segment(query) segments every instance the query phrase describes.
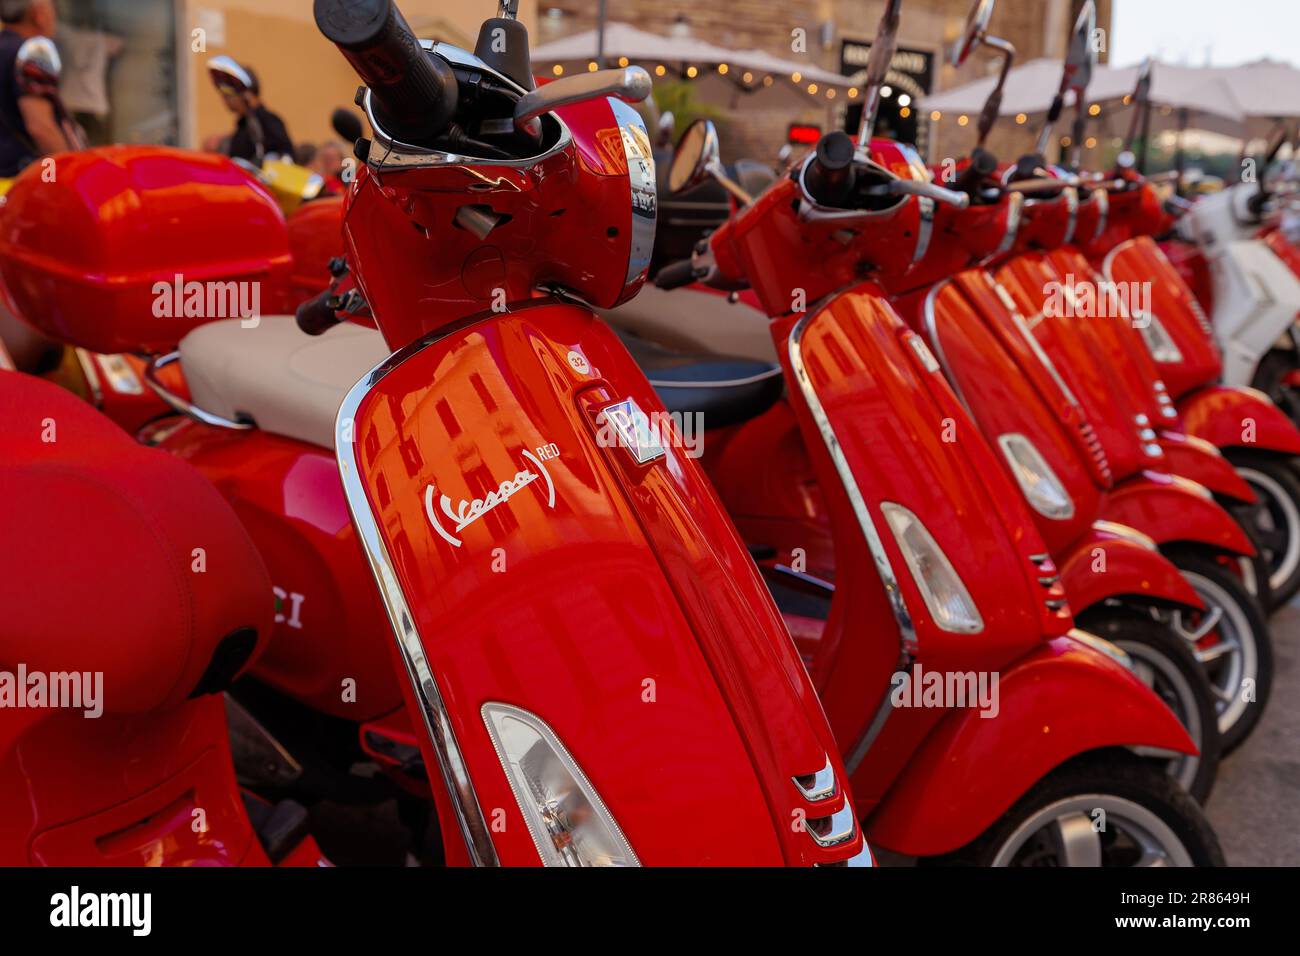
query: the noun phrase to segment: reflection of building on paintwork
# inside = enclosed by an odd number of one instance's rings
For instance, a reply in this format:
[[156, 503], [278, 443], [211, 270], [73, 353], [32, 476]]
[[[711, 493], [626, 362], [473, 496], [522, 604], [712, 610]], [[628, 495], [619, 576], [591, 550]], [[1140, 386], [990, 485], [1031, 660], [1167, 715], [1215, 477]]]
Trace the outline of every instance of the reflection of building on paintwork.
[[[609, 5], [609, 17], [664, 36], [685, 35], [735, 50], [760, 49], [783, 58], [848, 76], [862, 70], [884, 6], [883, 0], [728, 0], [724, 3], [702, 4], [694, 0], [617, 0]], [[916, 101], [922, 96], [977, 79], [992, 68], [992, 61], [980, 52], [959, 70], [948, 64], [948, 53], [964, 24], [971, 0], [904, 0], [890, 94], [882, 103], [882, 123], [919, 143], [931, 161], [968, 152], [974, 140], [975, 116], [959, 127], [956, 117], [942, 117], [936, 124]], [[855, 112], [852, 97], [822, 89], [809, 94], [810, 84], [791, 76], [778, 76], [758, 93], [744, 94], [714, 70], [697, 70], [691, 81], [699, 101], [719, 108], [724, 161], [749, 157], [770, 162], [776, 155], [792, 123], [812, 123], [824, 129], [843, 123]], [[1020, 63], [1039, 57], [1063, 57], [1070, 26], [1083, 0], [999, 0], [990, 31], [1014, 43]], [[597, 4], [588, 0], [539, 0], [535, 43], [540, 44], [593, 28]], [[1002, 155], [1013, 159], [1033, 145], [1029, 129], [1001, 123], [988, 145]], [[692, 63], [644, 63], [660, 85], [688, 75]], [[1112, 0], [1097, 0], [1098, 26], [1110, 30]], [[553, 65], [538, 62], [535, 71], [544, 74]]]

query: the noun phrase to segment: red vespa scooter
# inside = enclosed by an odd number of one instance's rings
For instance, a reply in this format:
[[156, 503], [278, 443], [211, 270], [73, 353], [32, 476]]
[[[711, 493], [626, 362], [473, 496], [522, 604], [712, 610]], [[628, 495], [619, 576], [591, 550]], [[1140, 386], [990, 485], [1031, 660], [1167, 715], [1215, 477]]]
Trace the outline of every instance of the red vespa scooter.
[[[1151, 184], [1136, 171], [1129, 152], [1111, 182], [1108, 194], [1108, 218], [1094, 240], [1081, 247], [1103, 279], [1114, 287], [1148, 289], [1150, 307], [1130, 324], [1139, 330], [1124, 329], [1129, 346], [1138, 345], [1133, 367], [1142, 369], [1155, 407], [1148, 404], [1149, 415], [1165, 431], [1183, 433], [1195, 442], [1207, 442], [1219, 449], [1260, 500], [1249, 527], [1268, 559], [1271, 592], [1275, 606], [1288, 600], [1300, 587], [1300, 485], [1293, 459], [1300, 451], [1300, 431], [1274, 403], [1255, 391], [1219, 385], [1223, 365], [1206, 317], [1194, 295], [1152, 237], [1166, 232], [1182, 204], [1160, 203]], [[1149, 103], [1150, 63], [1142, 71], [1133, 98], [1136, 104], [1130, 135], [1130, 145]], [[1172, 444], [1161, 442], [1178, 470], [1181, 463]]]
[[[778, 614], [697, 466], [644, 425], [662, 407], [611, 333], [559, 289], [608, 305], [633, 295], [643, 281], [655, 213], [647, 133], [633, 110], [604, 97], [641, 98], [650, 87], [643, 70], [611, 71], [532, 91], [525, 33], [508, 4], [482, 33], [507, 32], [509, 44], [480, 43], [490, 61], [447, 45], [417, 44], [392, 2], [316, 2], [317, 23], [370, 84], [365, 106], [376, 134], [345, 203], [348, 274], [372, 315], [396, 353], [383, 346], [336, 416], [331, 361], [320, 366], [288, 349], [259, 352], [258, 332], [282, 333], [271, 320], [243, 330], [238, 319], [206, 326], [185, 340], [220, 361], [220, 332], [241, 340], [243, 361], [285, 362], [253, 382], [185, 369], [195, 396], [224, 396], [258, 423], [275, 422], [283, 437], [263, 432], [239, 457], [251, 430], [192, 425], [175, 433], [176, 449], [220, 483], [276, 571], [275, 535], [298, 548], [329, 540], [353, 552], [349, 563], [329, 548], [296, 566], [354, 588], [358, 541], [392, 625], [402, 693], [429, 776], [450, 862], [558, 864], [870, 864], [832, 737]], [[306, 341], [374, 353], [373, 334], [352, 324]], [[681, 819], [709, 816], [708, 840], [681, 841]], [[363, 655], [378, 635], [374, 621], [348, 613]], [[282, 485], [255, 489], [259, 447]], [[318, 462], [337, 453], [344, 493]], [[323, 429], [329, 452], [306, 444]], [[329, 681], [302, 691], [326, 698]], [[607, 224], [597, 235], [588, 229], [594, 214]]]
[[0, 667], [0, 766], [6, 785], [0, 798], [0, 866], [207, 866], [326, 865], [307, 829], [307, 811], [292, 802], [269, 804], [237, 786], [221, 692], [265, 647], [271, 623], [266, 570], [231, 509], [197, 473], [172, 457], [140, 447], [105, 418], [62, 388], [13, 371], [0, 371], [0, 520], [15, 545], [0, 552]]
[[[830, 602], [820, 634], [806, 634], [800, 643], [846, 758], [872, 843], [903, 854], [1000, 865], [1101, 860], [1120, 865], [1142, 857], [1126, 836], [1114, 848], [1091, 841], [1081, 855], [1053, 841], [1062, 833], [1047, 807], [1071, 807], [1080, 787], [1099, 794], [1130, 827], [1136, 823], [1132, 789], [1117, 788], [1117, 776], [1142, 771], [1142, 792], [1166, 791], [1173, 783], [1123, 751], [1128, 731], [1108, 719], [1113, 702], [1154, 702], [1109, 643], [1070, 629], [1068, 605], [1042, 542], [919, 337], [907, 330], [863, 271], [904, 269], [912, 256], [880, 228], [896, 214], [916, 224], [916, 195], [940, 201], [965, 201], [916, 174], [920, 161], [895, 145], [870, 160], [843, 137], [830, 137], [815, 155], [716, 230], [688, 267], [669, 267], [660, 277], [664, 286], [700, 278], [724, 289], [749, 284], [767, 309], [790, 396], [783, 440], [771, 439], [784, 422], [743, 424], [721, 449], [724, 460], [754, 462], [750, 452], [809, 455], [807, 470], [791, 487], [805, 503], [804, 523], [831, 537], [831, 555], [808, 570], [834, 574], [834, 583], [777, 567], [789, 590], [801, 583]], [[913, 692], [926, 673], [999, 673], [1004, 717], [1010, 692], [1028, 693], [1008, 724], [940, 704], [916, 707]], [[748, 515], [739, 499], [756, 497], [751, 464], [749, 489], [724, 467], [712, 471], [749, 540], [771, 543], [784, 526], [791, 534], [776, 548], [785, 553], [817, 542], [779, 507]], [[687, 130], [675, 162], [672, 187], [681, 189], [717, 168], [716, 137], [703, 122]], [[877, 93], [892, 53], [900, 3], [889, 3], [868, 70]], [[892, 640], [882, 640], [861, 622], [888, 608], [897, 623]], [[1089, 700], [1094, 666], [1103, 666], [1116, 683]], [[1050, 692], [1037, 666], [1047, 659], [1063, 665]], [[1143, 796], [1139, 811], [1175, 819]], [[1169, 721], [1171, 713], [1158, 705], [1143, 720]], [[972, 440], [945, 441], [946, 422]], [[874, 110], [869, 83], [864, 137]]]
[[[1209, 608], [1201, 621], [1190, 625], [1180, 616], [1174, 623], [1198, 648], [1220, 697], [1219, 724], [1230, 746], [1240, 741], [1257, 719], [1271, 683], [1271, 646], [1263, 615], [1240, 581], [1238, 560], [1252, 552], [1243, 531], [1215, 504], [1208, 491], [1182, 478], [1143, 469], [1144, 455], [1152, 464], [1164, 458], [1153, 431], [1139, 435], [1128, 423], [1135, 421], [1097, 367], [1094, 338], [1078, 334], [1081, 321], [1039, 314], [1029, 321], [1020, 318], [1034, 302], [1043, 307], [1047, 288], [1066, 282], [1047, 255], [1080, 227], [1080, 207], [1071, 189], [1063, 187], [1060, 175], [1048, 175], [1038, 157], [1028, 157], [1002, 176], [1002, 185], [1016, 182], [1027, 191], [1016, 243], [995, 273], [994, 290], [1002, 301], [1000, 322], [1034, 338], [1034, 345], [1072, 402], [1078, 402], [1094, 423], [1109, 469], [1120, 479], [1103, 499], [1102, 517], [1125, 527], [1136, 527], [1156, 541], [1182, 570]], [[1058, 106], [1071, 86], [1080, 95], [1091, 58], [1086, 38], [1091, 35], [1089, 10], [1085, 8], [1076, 26], [1076, 37], [1056, 101]], [[1060, 110], [1055, 106], [1044, 129], [1047, 133]]]

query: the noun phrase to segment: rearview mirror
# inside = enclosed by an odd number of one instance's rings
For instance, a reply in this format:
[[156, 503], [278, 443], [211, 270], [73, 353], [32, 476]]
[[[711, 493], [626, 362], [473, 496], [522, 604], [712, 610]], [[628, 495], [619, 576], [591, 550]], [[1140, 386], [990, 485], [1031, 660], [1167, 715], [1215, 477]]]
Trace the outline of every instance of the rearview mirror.
[[975, 0], [967, 19], [961, 36], [954, 45], [951, 56], [952, 65], [957, 68], [963, 65], [985, 37], [994, 7], [995, 0]]
[[1091, 81], [1092, 69], [1096, 56], [1092, 42], [1096, 27], [1096, 12], [1093, 0], [1088, 0], [1081, 9], [1071, 34], [1071, 40], [1067, 54], [1063, 79], [1063, 88], [1073, 89], [1081, 98]]
[[720, 165], [720, 147], [716, 129], [712, 121], [701, 119], [692, 123], [683, 135], [675, 151], [669, 172], [668, 183], [670, 193], [676, 193], [695, 187], [709, 177], [712, 167]]

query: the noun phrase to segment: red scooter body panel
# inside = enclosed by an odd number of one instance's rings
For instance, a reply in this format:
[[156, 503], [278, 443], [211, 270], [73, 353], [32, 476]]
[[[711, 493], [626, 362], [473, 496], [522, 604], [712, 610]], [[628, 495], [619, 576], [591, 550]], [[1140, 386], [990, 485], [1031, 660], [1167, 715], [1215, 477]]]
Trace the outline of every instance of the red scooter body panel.
[[[1134, 673], [1066, 636], [1052, 641], [1001, 674], [998, 716], [986, 719], [974, 710], [953, 711], [927, 739], [887, 797], [866, 822], [871, 842], [898, 853], [923, 856], [951, 851], [970, 842], [1007, 810], [1031, 785], [1072, 756], [1134, 736], [1133, 729], [1141, 726], [1147, 745], [1184, 753], [1195, 753], [1194, 745], [1171, 711], [1150, 694], [1137, 692], [1141, 685]], [[1060, 708], [1061, 699], [1107, 701], [1106, 707]]]
[[171, 349], [191, 329], [210, 320], [238, 315], [240, 305], [257, 305], [258, 315], [287, 311], [287, 280], [292, 264], [284, 218], [272, 198], [226, 157], [153, 146], [116, 146], [57, 156], [58, 179], [45, 183], [38, 163], [17, 178], [0, 210], [0, 273], [15, 313], [50, 337], [100, 353], [159, 352]]
[[1138, 529], [1161, 545], [1183, 542], [1195, 542], [1243, 556], [1254, 556], [1255, 550], [1246, 533], [1206, 491], [1179, 477], [1157, 472], [1147, 472], [1121, 482], [1106, 498], [1102, 518]]
[[1135, 597], [1146, 600], [1152, 599], [1198, 609], [1204, 608], [1203, 601], [1175, 566], [1158, 551], [1127, 536], [1103, 528], [1090, 528], [1084, 537], [1073, 542], [1068, 551], [1058, 557], [1061, 579], [1072, 602], [1079, 609], [1097, 607], [1106, 599]]
[[1273, 451], [1288, 455], [1300, 455], [1300, 433], [1293, 422], [1266, 396], [1252, 389], [1219, 385], [1212, 385], [1197, 389], [1178, 401], [1178, 409], [1187, 433], [1210, 442], [1220, 448], [1241, 448]]
[[1161, 250], [1150, 237], [1140, 236], [1105, 251], [1099, 266], [1104, 277], [1113, 282], [1149, 284], [1152, 312], [1159, 320], [1182, 356], [1182, 362], [1163, 362], [1158, 364], [1159, 374], [1174, 398], [1178, 399], [1199, 387], [1219, 381], [1222, 371], [1222, 362], [1207, 319], [1193, 293]]
[[[809, 449], [826, 500], [835, 536], [836, 598], [811, 666], [842, 752], [852, 754], [887, 695], [905, 635], [889, 641], [863, 631], [861, 622], [903, 615], [914, 632], [916, 660], [933, 669], [996, 669], [1038, 646], [1044, 634], [1064, 633], [1072, 621], [1059, 583], [1046, 588], [1030, 578], [1039, 571], [1029, 557], [1045, 550], [1015, 491], [1006, 483], [983, 442], [946, 442], [946, 420], [957, 433], [978, 434], [936, 367], [928, 368], [908, 331], [874, 286], [865, 285], [839, 296], [805, 320], [790, 316], [774, 323], [773, 334], [787, 374], [794, 409], [807, 434], [816, 434], [823, 414], [871, 518], [872, 532], [867, 532], [824, 440]], [[957, 571], [985, 621], [979, 635], [947, 632], [933, 620], [880, 509], [883, 502], [896, 502], [919, 516]], [[895, 709], [854, 770], [852, 782], [859, 812], [867, 812], [909, 760], [912, 751], [942, 716], [942, 710]], [[891, 606], [869, 535], [874, 533], [890, 565], [905, 612]], [[819, 409], [814, 412], [800, 384], [804, 375]], [[798, 367], [789, 341], [798, 331]]]
[[343, 254], [342, 234], [344, 200], [342, 195], [330, 195], [304, 204], [289, 217], [287, 223], [288, 238], [293, 260], [292, 274], [289, 283], [293, 307], [317, 295], [329, 287], [332, 278], [328, 268], [330, 260]]
[[[789, 825], [793, 814], [824, 815], [801, 798], [790, 777], [820, 770], [829, 756], [844, 780], [813, 689], [757, 573], [696, 464], [673, 448], [643, 465], [595, 422], [602, 410], [629, 399], [648, 415], [663, 411], [651, 387], [609, 329], [584, 309], [540, 299], [506, 313], [482, 313], [403, 352], [357, 401], [354, 445], [340, 452], [345, 471], [356, 468], [378, 536], [441, 699], [446, 701], [445, 721], [477, 791], [471, 797], [483, 813], [504, 812], [507, 826], [491, 838], [502, 863], [537, 864], [537, 855], [480, 711], [490, 701], [520, 706], [546, 722], [585, 772], [644, 864], [659, 865], [812, 863], [846, 858], [861, 848], [861, 840], [824, 850]], [[709, 819], [707, 839], [682, 839], [682, 820]], [[440, 766], [429, 737], [421, 736], [428, 766]], [[426, 707], [409, 686], [411, 707]]]
[[316, 711], [359, 723], [400, 708], [403, 698], [390, 656], [391, 633], [382, 602], [370, 582], [369, 569], [359, 547], [338, 476], [334, 452], [263, 431], [233, 432], [187, 421], [169, 433], [160, 446], [198, 469], [231, 504], [270, 571], [277, 611], [267, 648], [251, 672], [260, 680]]
[[[935, 289], [919, 315], [920, 300], [916, 295], [903, 300], [903, 307], [927, 327], [944, 368], [987, 439], [994, 441], [1003, 434], [1021, 434], [1030, 438], [1074, 503], [1074, 514], [1066, 520], [1031, 512], [1059, 570], [1062, 584], [1076, 612], [1099, 604], [1110, 597], [1146, 596], [1199, 608], [1201, 602], [1173, 565], [1159, 553], [1091, 527], [1104, 511], [1104, 493], [1098, 479], [1110, 476], [1106, 460], [1079, 409], [1053, 380], [1028, 344], [1028, 333], [1015, 334], [1017, 318], [991, 291], [994, 287], [986, 272], [971, 269]], [[1082, 467], [1081, 451], [1091, 450], [1092, 475]], [[1095, 572], [1098, 547], [1105, 553], [1104, 574]], [[1010, 479], [1009, 464], [1004, 458], [998, 462]], [[1051, 415], [1052, 400], [1060, 414]]]
[[1061, 281], [1047, 253], [1026, 251], [997, 269], [994, 277], [1012, 295], [1038, 341], [1081, 404], [1102, 444], [1116, 480], [1162, 463], [1163, 454], [1148, 454], [1139, 440], [1134, 420], [1136, 413], [1116, 390], [1105, 356], [1093, 341], [1078, 335], [1075, 325], [1081, 320], [1063, 315], [1044, 315], [1051, 285]]
[[[230, 865], [267, 863], [240, 802], [227, 740], [223, 697], [209, 695], [145, 719], [107, 714], [90, 721], [77, 712], [10, 711], [0, 741], [0, 772], [8, 783], [0, 803], [0, 847], [27, 849], [22, 856], [0, 860], [6, 866]], [[75, 767], [78, 781], [93, 781], [93, 786], [69, 786], [69, 769]], [[202, 809], [206, 830], [195, 831], [196, 811]]]
[[1252, 489], [1213, 444], [1178, 432], [1160, 431], [1160, 443], [1168, 462], [1168, 469], [1171, 474], [1186, 478], [1203, 486], [1216, 495], [1245, 504], [1254, 503], [1257, 499]]

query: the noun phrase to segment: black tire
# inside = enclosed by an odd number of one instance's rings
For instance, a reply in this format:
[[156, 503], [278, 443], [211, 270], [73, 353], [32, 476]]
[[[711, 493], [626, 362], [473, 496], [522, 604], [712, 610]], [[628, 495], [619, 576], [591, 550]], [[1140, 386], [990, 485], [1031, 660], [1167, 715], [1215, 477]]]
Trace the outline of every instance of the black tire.
[[[1237, 574], [1203, 549], [1184, 547], [1170, 550], [1168, 555], [1205, 601], [1210, 612], [1217, 606], [1222, 616], [1217, 630], [1225, 644], [1237, 643], [1237, 651], [1213, 657], [1218, 647], [1194, 647], [1216, 696], [1222, 745], [1221, 756], [1229, 754], [1249, 736], [1265, 710], [1271, 691], [1274, 665], [1271, 634], [1263, 611], [1246, 589]], [[1185, 634], [1196, 631], [1201, 623], [1199, 616], [1173, 611], [1175, 630]]]
[[[990, 866], [995, 865], [1037, 866], [1070, 865], [1066, 862], [1051, 862], [1051, 844], [1030, 837], [1013, 853], [1016, 842], [1025, 839], [1018, 831], [1040, 815], [1055, 816], [1072, 802], [1079, 804], [1076, 814], [1089, 822], [1098, 819], [1095, 808], [1106, 809], [1105, 830], [1096, 837], [1102, 866], [1137, 865], [1139, 857], [1130, 835], [1140, 831], [1144, 815], [1153, 815], [1166, 830], [1164, 845], [1180, 848], [1186, 859], [1181, 865], [1216, 868], [1225, 864], [1218, 838], [1198, 805], [1167, 774], [1125, 750], [1093, 751], [1069, 760], [1044, 777], [979, 837], [953, 853], [920, 861], [926, 865]], [[1127, 812], [1138, 818], [1135, 826], [1122, 817]]]
[[1215, 698], [1204, 671], [1188, 644], [1166, 623], [1131, 609], [1102, 607], [1082, 614], [1078, 623], [1081, 628], [1116, 645], [1132, 657], [1137, 674], [1167, 705], [1187, 730], [1200, 751], [1199, 756], [1175, 761], [1150, 757], [1152, 764], [1168, 773], [1199, 803], [1204, 805], [1216, 780], [1221, 748]]
[[1285, 376], [1297, 368], [1298, 360], [1296, 352], [1289, 350], [1273, 349], [1260, 360], [1251, 386], [1269, 395], [1273, 402], [1298, 425], [1300, 425], [1300, 396], [1296, 389], [1284, 383]]
[[1269, 567], [1271, 599], [1269, 610], [1286, 604], [1300, 589], [1300, 478], [1297, 474], [1295, 460], [1279, 454], [1241, 449], [1229, 449], [1224, 454], [1261, 499], [1256, 506], [1249, 506], [1251, 518], [1248, 530]]
[[1260, 512], [1263, 507], [1262, 503], [1246, 504], [1216, 496], [1216, 500], [1225, 511], [1229, 512], [1238, 525], [1250, 539], [1256, 550], [1256, 555], [1251, 558], [1238, 558], [1241, 563], [1248, 564], [1252, 580], [1246, 580], [1243, 567], [1243, 582], [1266, 614], [1270, 616], [1281, 606], [1273, 592], [1270, 574], [1270, 566], [1261, 526], [1263, 522]]

